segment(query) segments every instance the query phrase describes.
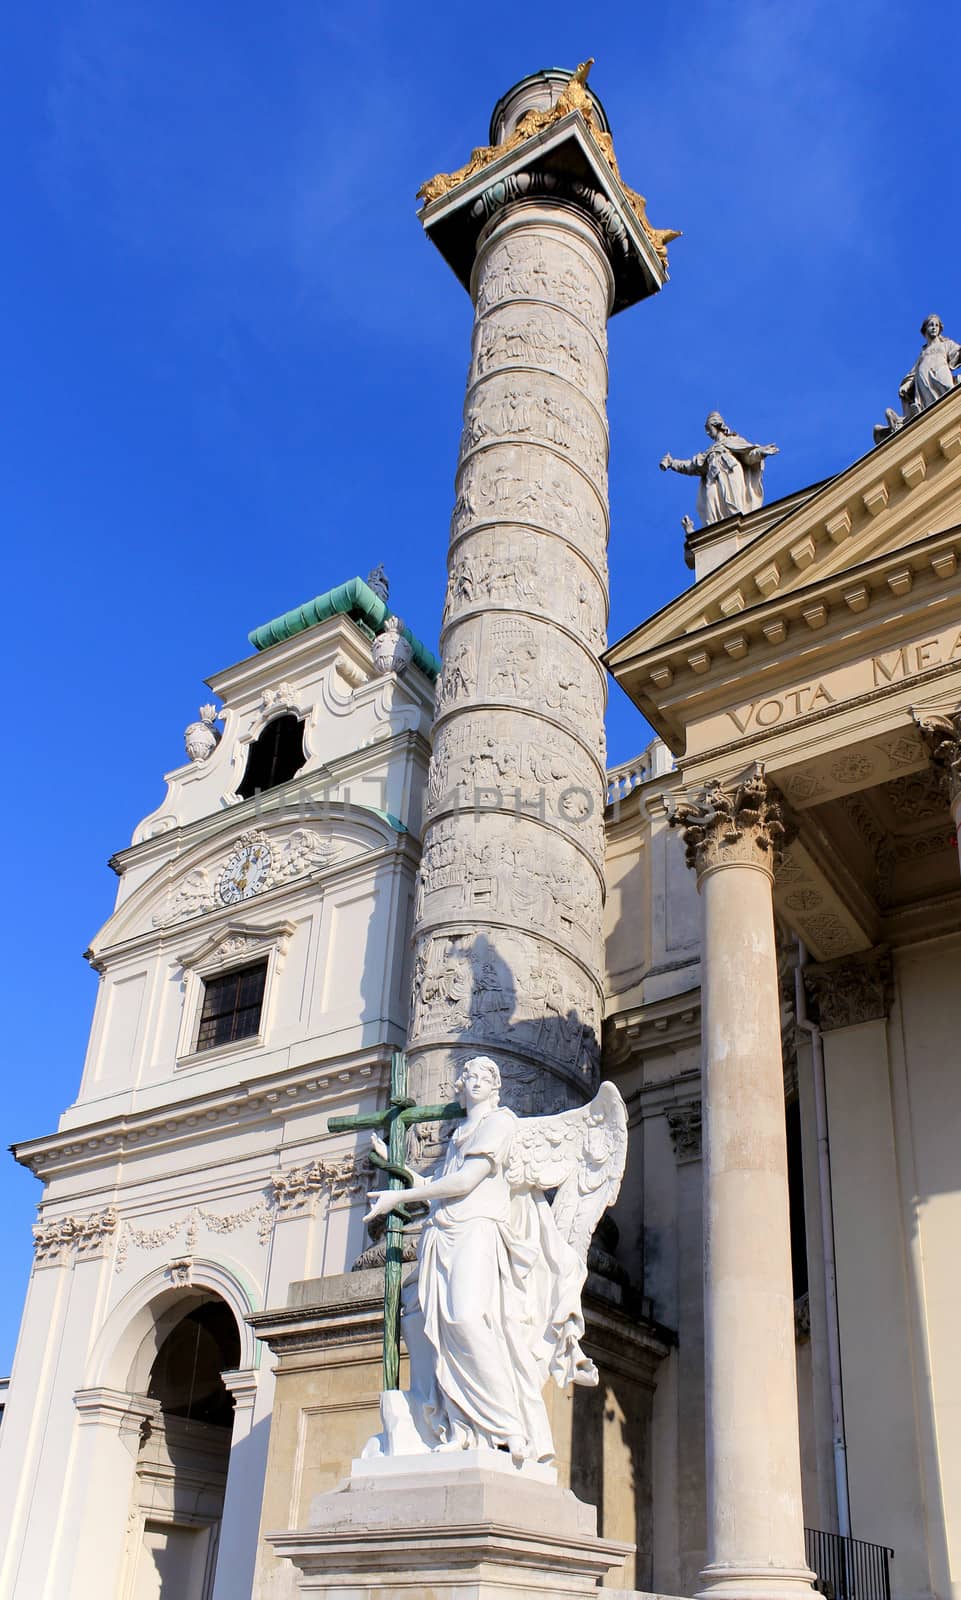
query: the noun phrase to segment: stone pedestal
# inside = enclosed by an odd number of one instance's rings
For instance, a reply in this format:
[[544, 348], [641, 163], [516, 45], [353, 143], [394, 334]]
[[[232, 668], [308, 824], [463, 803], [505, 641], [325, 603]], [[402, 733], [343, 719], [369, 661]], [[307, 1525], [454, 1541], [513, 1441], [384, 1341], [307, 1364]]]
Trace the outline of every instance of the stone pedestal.
[[397, 1458], [383, 1464], [390, 1471], [371, 1473], [359, 1462], [346, 1485], [313, 1501], [309, 1526], [302, 1530], [267, 1535], [276, 1552], [290, 1560], [299, 1571], [298, 1594], [333, 1600], [384, 1600], [401, 1594], [411, 1600], [551, 1600], [596, 1594], [599, 1581], [612, 1569], [621, 1566], [633, 1547], [597, 1537], [595, 1510], [549, 1480], [543, 1469], [515, 1468], [505, 1453], [478, 1450], [441, 1456]]
[[[267, 1535], [284, 1528], [308, 1528], [312, 1506], [341, 1487], [366, 1440], [379, 1430], [383, 1279], [378, 1271], [361, 1272], [292, 1284], [289, 1305], [256, 1316], [256, 1331], [268, 1344], [276, 1365], [276, 1381], [253, 1600], [296, 1600], [298, 1572], [267, 1541]], [[596, 1507], [600, 1535], [628, 1552], [621, 1569], [610, 1573], [615, 1586], [652, 1584], [651, 1432], [654, 1390], [660, 1364], [669, 1351], [670, 1333], [649, 1320], [626, 1288], [591, 1274], [584, 1300], [587, 1330], [583, 1346], [602, 1372], [598, 1389], [575, 1387], [563, 1393], [551, 1382], [545, 1391], [556, 1448], [558, 1481], [581, 1501]], [[400, 1382], [409, 1381], [404, 1357]]]

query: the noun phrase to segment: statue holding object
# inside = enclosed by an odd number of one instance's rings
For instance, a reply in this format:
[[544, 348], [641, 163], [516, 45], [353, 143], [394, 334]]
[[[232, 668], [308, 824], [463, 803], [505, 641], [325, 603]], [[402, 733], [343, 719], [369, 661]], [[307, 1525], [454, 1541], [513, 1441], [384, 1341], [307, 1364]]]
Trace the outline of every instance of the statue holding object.
[[[410, 1360], [411, 1390], [386, 1392], [382, 1398], [383, 1432], [368, 1442], [363, 1456], [419, 1454], [482, 1447], [508, 1450], [515, 1463], [553, 1460], [553, 1442], [541, 1390], [550, 1375], [559, 1384], [597, 1385], [598, 1372], [581, 1347], [584, 1326], [581, 1298], [591, 1237], [603, 1213], [617, 1196], [626, 1158], [628, 1116], [616, 1087], [605, 1082], [588, 1106], [551, 1116], [522, 1119], [499, 1103], [500, 1073], [493, 1059], [481, 1055], [466, 1062], [455, 1088], [466, 1115], [454, 1130], [436, 1177], [416, 1175], [407, 1187], [374, 1193], [367, 1223], [411, 1203], [429, 1205], [419, 1245], [417, 1271], [404, 1286], [402, 1324]], [[375, 1137], [374, 1150], [382, 1165], [387, 1149]], [[547, 1190], [557, 1190], [551, 1205]]]
[[889, 437], [955, 387], [957, 380], [956, 372], [961, 363], [961, 346], [944, 335], [942, 319], [935, 314], [925, 318], [920, 330], [926, 341], [914, 366], [898, 386], [903, 411], [899, 417], [892, 407], [886, 409], [884, 423], [876, 424], [873, 431], [875, 445]]
[[705, 427], [711, 442], [706, 450], [689, 459], [676, 459], [666, 453], [659, 462], [660, 469], [700, 477], [696, 508], [703, 527], [713, 524], [737, 514], [745, 514], [760, 507], [763, 502], [763, 472], [765, 460], [779, 451], [777, 445], [754, 445], [728, 427], [720, 413], [712, 411], [706, 420]]

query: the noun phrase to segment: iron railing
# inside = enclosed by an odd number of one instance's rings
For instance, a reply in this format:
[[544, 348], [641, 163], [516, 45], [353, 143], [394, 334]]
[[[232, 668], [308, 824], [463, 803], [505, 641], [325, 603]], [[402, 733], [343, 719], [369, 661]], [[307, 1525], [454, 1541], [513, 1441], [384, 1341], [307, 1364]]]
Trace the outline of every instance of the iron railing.
[[894, 1552], [887, 1547], [827, 1532], [805, 1528], [805, 1550], [807, 1563], [817, 1576], [815, 1588], [829, 1600], [891, 1600], [890, 1562]]

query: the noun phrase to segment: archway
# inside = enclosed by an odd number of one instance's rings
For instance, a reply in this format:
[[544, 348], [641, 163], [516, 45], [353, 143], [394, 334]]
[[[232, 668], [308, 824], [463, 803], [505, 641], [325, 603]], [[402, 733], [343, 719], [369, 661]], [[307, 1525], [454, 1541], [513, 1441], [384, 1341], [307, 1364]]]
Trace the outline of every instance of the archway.
[[211, 1291], [189, 1291], [165, 1304], [155, 1326], [155, 1350], [146, 1383], [146, 1396], [154, 1404], [141, 1432], [134, 1483], [130, 1522], [136, 1537], [131, 1554], [129, 1600], [209, 1600], [213, 1587], [234, 1420], [234, 1399], [221, 1374], [238, 1369], [242, 1341], [234, 1314], [224, 1300]]

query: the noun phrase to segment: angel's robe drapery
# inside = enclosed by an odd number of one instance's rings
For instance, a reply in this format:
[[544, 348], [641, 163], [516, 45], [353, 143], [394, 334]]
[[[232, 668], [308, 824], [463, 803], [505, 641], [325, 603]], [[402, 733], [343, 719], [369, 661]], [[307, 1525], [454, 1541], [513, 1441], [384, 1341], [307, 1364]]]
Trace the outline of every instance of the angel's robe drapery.
[[509, 1109], [495, 1107], [477, 1124], [456, 1129], [449, 1143], [441, 1172], [459, 1171], [469, 1159], [483, 1159], [490, 1171], [467, 1197], [437, 1204], [420, 1237], [418, 1274], [405, 1291], [404, 1332], [411, 1362], [411, 1409], [418, 1429], [427, 1444], [488, 1444], [497, 1447], [521, 1438], [535, 1459], [553, 1459], [553, 1443], [541, 1391], [550, 1371], [567, 1382], [572, 1349], [584, 1331], [580, 1300], [586, 1269], [575, 1251], [559, 1233], [544, 1194], [512, 1186], [505, 1173], [519, 1120]]

